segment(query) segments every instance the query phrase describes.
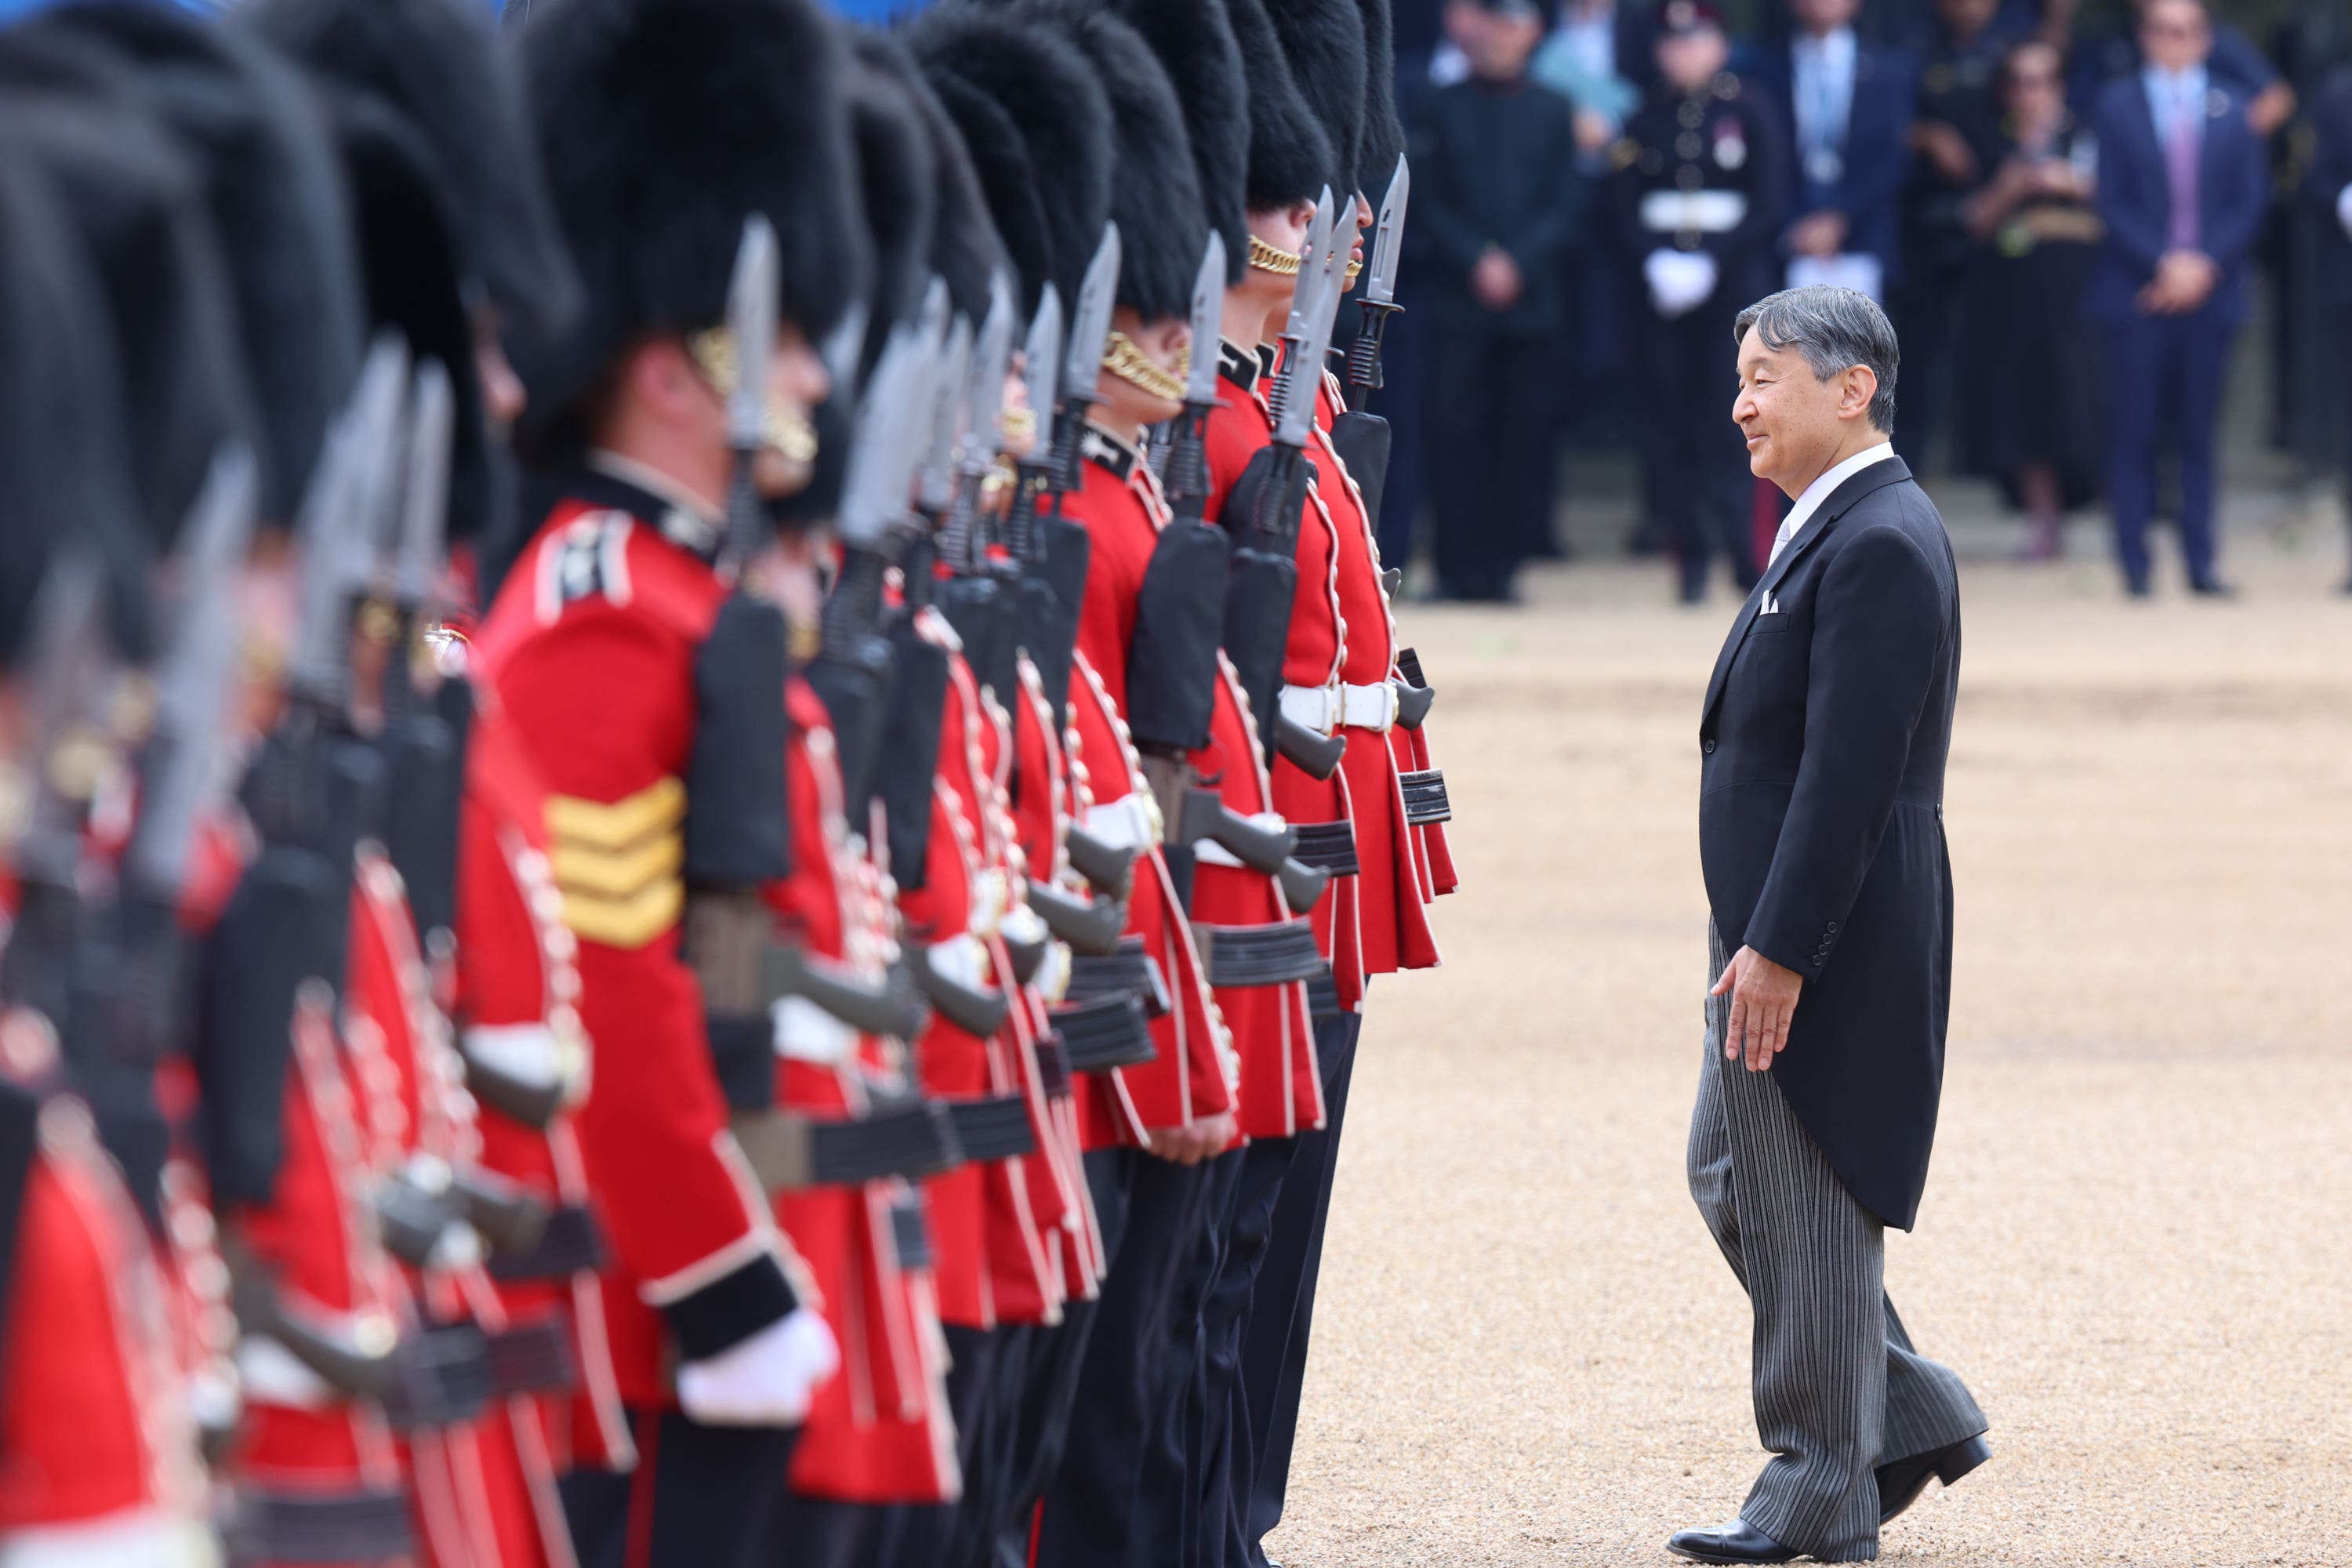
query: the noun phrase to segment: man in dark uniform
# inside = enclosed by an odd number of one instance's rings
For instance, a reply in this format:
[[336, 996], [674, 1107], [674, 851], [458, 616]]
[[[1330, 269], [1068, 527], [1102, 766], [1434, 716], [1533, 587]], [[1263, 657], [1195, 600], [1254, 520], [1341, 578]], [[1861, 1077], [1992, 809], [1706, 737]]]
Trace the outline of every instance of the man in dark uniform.
[[1663, 80], [1611, 153], [1610, 217], [1618, 241], [1642, 278], [1633, 312], [1637, 383], [1643, 398], [1646, 503], [1675, 555], [1683, 602], [1704, 599], [1710, 553], [1721, 548], [1743, 592], [1757, 580], [1748, 529], [1750, 487], [1736, 432], [1723, 428], [1721, 344], [1741, 303], [1768, 288], [1787, 191], [1787, 129], [1758, 92], [1726, 69], [1729, 50], [1719, 16], [1705, 0], [1671, 0], [1661, 11], [1657, 52]]
[[[2336, 374], [2342, 377], [2341, 348], [2352, 339], [2352, 64], [2338, 68], [2324, 86], [2313, 107], [2314, 144], [2300, 198], [2307, 210], [2333, 226], [2326, 234], [2326, 262], [2321, 273], [2328, 281], [2328, 341], [2336, 346]], [[2335, 388], [2337, 410], [2352, 405], [2340, 381]], [[2347, 478], [2352, 478], [2352, 438], [2338, 449], [2347, 454]], [[2352, 594], [2352, 578], [2347, 578], [2346, 591]]]
[[1956, 305], [1974, 245], [1963, 216], [1964, 205], [1989, 176], [1985, 153], [1997, 139], [2000, 111], [1995, 88], [2003, 56], [2019, 35], [2000, 25], [1998, 0], [1939, 0], [1924, 57], [1908, 142], [1915, 162], [1903, 197], [1903, 279], [1893, 297], [1906, 358], [1905, 416], [1896, 447], [1917, 468], [1948, 414], [1946, 395], [1954, 355]]

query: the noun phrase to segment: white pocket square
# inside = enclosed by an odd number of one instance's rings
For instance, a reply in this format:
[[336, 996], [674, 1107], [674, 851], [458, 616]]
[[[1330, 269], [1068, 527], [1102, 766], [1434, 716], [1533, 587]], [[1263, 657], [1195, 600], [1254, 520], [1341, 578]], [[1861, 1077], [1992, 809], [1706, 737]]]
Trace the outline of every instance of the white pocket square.
[[1767, 595], [1759, 615], [1777, 615], [1782, 611], [1776, 595]]

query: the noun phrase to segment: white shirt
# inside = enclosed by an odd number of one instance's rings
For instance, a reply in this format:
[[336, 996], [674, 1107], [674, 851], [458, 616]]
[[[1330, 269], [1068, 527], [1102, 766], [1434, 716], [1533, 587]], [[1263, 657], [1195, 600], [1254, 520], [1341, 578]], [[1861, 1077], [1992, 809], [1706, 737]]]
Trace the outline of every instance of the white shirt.
[[2143, 67], [2141, 78], [2160, 146], [2168, 145], [2172, 138], [2185, 129], [2193, 140], [2201, 140], [2207, 108], [2208, 71], [2201, 63], [2175, 73], [2163, 71], [2152, 65]]
[[1809, 521], [1825, 500], [1848, 479], [1866, 468], [1895, 456], [1890, 438], [1882, 438], [1879, 442], [1854, 454], [1823, 472], [1804, 489], [1776, 534], [1767, 565], [1776, 563], [1788, 544]]
[[1819, 37], [1801, 36], [1791, 44], [1792, 85], [1798, 144], [1804, 153], [1825, 152], [1843, 153], [1846, 144], [1858, 54], [1857, 37], [1851, 27], [1839, 27]]

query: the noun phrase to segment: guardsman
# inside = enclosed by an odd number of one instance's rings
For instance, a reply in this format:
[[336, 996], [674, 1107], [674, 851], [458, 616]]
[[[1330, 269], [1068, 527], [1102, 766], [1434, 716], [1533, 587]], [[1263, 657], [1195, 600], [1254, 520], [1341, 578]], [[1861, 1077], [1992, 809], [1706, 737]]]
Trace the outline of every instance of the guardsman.
[[[539, 7], [519, 37], [526, 96], [558, 219], [585, 284], [583, 315], [557, 342], [518, 359], [530, 399], [516, 444], [562, 496], [509, 573], [475, 641], [476, 680], [492, 689], [549, 790], [550, 862], [577, 957], [591, 1079], [577, 1126], [593, 1208], [610, 1249], [602, 1301], [637, 1472], [579, 1470], [564, 1489], [575, 1541], [587, 1559], [748, 1563], [767, 1550], [796, 1430], [838, 1356], [804, 1269], [782, 1237], [730, 1124], [772, 1107], [778, 1073], [769, 1011], [728, 967], [748, 934], [756, 968], [772, 921], [761, 896], [790, 866], [782, 709], [783, 633], [762, 604], [728, 580], [762, 548], [760, 505], [806, 483], [808, 419], [829, 381], [814, 346], [859, 291], [866, 248], [855, 209], [839, 36], [806, 0], [574, 0]], [[729, 327], [730, 288], [757, 219], [772, 234], [778, 283], [746, 283]]]
[[1685, 604], [1704, 599], [1710, 560], [1720, 551], [1742, 593], [1754, 584], [1758, 569], [1750, 536], [1752, 487], [1737, 433], [1720, 418], [1720, 347], [1741, 304], [1767, 289], [1787, 197], [1789, 131], [1756, 89], [1728, 70], [1729, 49], [1721, 18], [1708, 0], [1669, 0], [1661, 12], [1656, 50], [1662, 79], [1609, 153], [1612, 170], [1604, 198], [1622, 252], [1642, 259], [1634, 311], [1637, 359], [1643, 376], [1645, 505], [1664, 531], [1678, 570], [1677, 590]]
[[[30, 808], [0, 833], [0, 1558], [75, 1564], [125, 1561], [189, 1566], [215, 1560], [192, 1392], [184, 1384], [173, 1284], [131, 1184], [101, 1142], [89, 1101], [69, 1090], [58, 1042], [65, 1020], [30, 1004], [58, 975], [26, 972], [41, 939], [31, 907], [45, 858], [70, 872], [79, 866], [83, 791], [66, 792], [75, 773], [95, 786], [96, 771], [53, 767], [68, 749], [89, 764], [107, 762], [100, 712], [72, 712], [66, 668], [27, 668], [86, 637], [108, 658], [104, 557], [89, 545], [131, 542], [140, 528], [116, 391], [105, 312], [68, 213], [16, 130], [0, 125], [0, 486], [12, 497], [0, 542], [0, 770]], [[68, 573], [53, 569], [69, 538], [86, 548]]]

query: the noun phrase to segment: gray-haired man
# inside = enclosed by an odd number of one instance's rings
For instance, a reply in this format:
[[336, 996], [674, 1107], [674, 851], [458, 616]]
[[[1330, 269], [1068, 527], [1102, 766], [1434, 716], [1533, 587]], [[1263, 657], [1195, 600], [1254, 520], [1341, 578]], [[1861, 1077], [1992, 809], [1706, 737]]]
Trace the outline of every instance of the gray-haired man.
[[1675, 1534], [1669, 1550], [1701, 1563], [1875, 1559], [1879, 1528], [1939, 1476], [1948, 1486], [1987, 1458], [1985, 1417], [1954, 1373], [1917, 1354], [1883, 1290], [1883, 1226], [1914, 1225], [1936, 1122], [1948, 998], [1952, 901], [1941, 805], [1961, 638], [1955, 565], [1939, 516], [1890, 447], [1898, 347], [1885, 315], [1864, 294], [1812, 287], [1777, 293], [1740, 312], [1736, 328], [1739, 392], [1732, 410], [1754, 471], [1796, 501], [1716, 664], [1702, 715], [1701, 850], [1713, 924], [1707, 1041], [1688, 1153], [1692, 1194], [1754, 1308], [1753, 1395], [1760, 1437], [1774, 1453], [1732, 1525]]

